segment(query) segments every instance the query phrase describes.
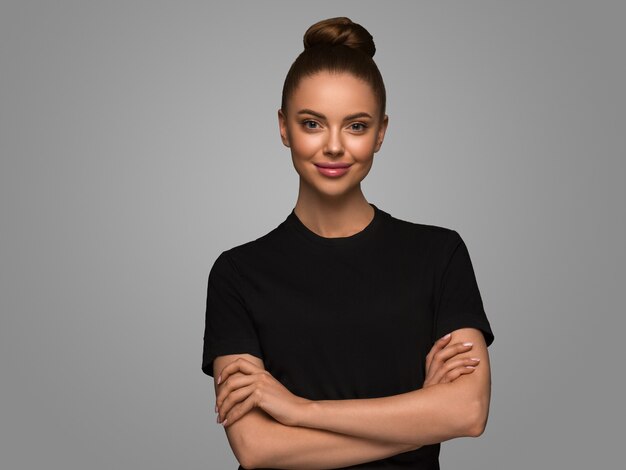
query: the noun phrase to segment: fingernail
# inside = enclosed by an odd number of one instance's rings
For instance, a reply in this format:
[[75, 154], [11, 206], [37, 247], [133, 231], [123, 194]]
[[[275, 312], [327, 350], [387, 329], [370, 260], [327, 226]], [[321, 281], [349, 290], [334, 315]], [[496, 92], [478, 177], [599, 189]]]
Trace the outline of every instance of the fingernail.
[[474, 344], [470, 342], [466, 342], [462, 344], [465, 346], [471, 346]]
[[216, 423], [219, 423], [219, 413], [216, 418]]
[[220, 376], [219, 374], [217, 383], [220, 384], [221, 382], [221, 374]]
[[445, 335], [442, 339], [448, 339], [451, 335], [451, 333], [449, 333]]
[[215, 413], [218, 413], [218, 408], [216, 403], [215, 408]]
[[466, 368], [475, 369], [475, 366], [471, 366], [467, 365], [469, 366], [465, 366]]
[[227, 421], [227, 419], [225, 419], [222, 424], [225, 426], [225, 425]]
[[479, 362], [480, 360], [480, 358], [471, 358], [471, 360]]

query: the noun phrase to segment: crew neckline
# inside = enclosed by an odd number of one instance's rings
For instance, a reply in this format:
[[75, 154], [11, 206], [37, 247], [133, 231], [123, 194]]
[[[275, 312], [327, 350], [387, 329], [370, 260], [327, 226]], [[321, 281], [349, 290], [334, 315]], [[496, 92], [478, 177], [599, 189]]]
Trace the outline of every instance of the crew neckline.
[[343, 245], [366, 239], [373, 233], [380, 224], [384, 212], [374, 204], [369, 203], [374, 210], [374, 215], [370, 222], [360, 231], [352, 235], [341, 237], [324, 237], [309, 229], [298, 217], [295, 212], [295, 208], [292, 209], [286, 220], [287, 224], [295, 229], [300, 233], [310, 240], [316, 243], [326, 245]]

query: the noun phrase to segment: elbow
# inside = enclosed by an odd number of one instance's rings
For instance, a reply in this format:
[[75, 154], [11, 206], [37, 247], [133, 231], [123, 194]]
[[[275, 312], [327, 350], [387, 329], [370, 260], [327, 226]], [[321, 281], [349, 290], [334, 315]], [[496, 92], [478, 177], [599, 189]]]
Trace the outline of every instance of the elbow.
[[467, 437], [479, 437], [484, 433], [487, 422], [489, 410], [489, 404], [483, 400], [478, 400], [470, 406], [467, 412], [466, 430], [465, 435]]
[[248, 461], [242, 459], [238, 459], [238, 461], [240, 465], [243, 469], [248, 470], [260, 468], [262, 468], [256, 465], [255, 465], [252, 463], [248, 463]]
[[226, 428], [228, 439], [237, 460], [242, 467], [247, 470], [250, 469], [269, 468], [272, 453], [271, 440], [271, 426], [277, 423], [272, 421], [269, 417], [265, 416], [263, 411], [258, 408], [255, 408]]
[[250, 445], [245, 436], [241, 436], [241, 441], [237, 451], [235, 455], [239, 463], [243, 468], [247, 470], [261, 468], [259, 464], [259, 459], [256, 453], [256, 449], [254, 445]]
[[258, 446], [253, 444], [255, 440], [248, 434], [248, 430], [240, 428], [241, 429], [227, 429], [227, 436], [235, 457], [241, 467], [247, 470], [252, 469], [261, 468], [259, 464], [259, 459], [257, 453]]
[[238, 462], [241, 467], [246, 470], [254, 469], [258, 468], [254, 463], [249, 457], [248, 455], [236, 455], [237, 459]]

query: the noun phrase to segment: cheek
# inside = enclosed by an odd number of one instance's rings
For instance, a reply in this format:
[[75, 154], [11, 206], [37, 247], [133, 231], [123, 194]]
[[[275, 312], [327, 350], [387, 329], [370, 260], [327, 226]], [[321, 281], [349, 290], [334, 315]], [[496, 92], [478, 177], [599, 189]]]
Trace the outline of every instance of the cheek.
[[355, 159], [366, 159], [370, 158], [373, 154], [373, 150], [375, 141], [375, 137], [361, 137], [357, 139], [352, 139], [346, 144], [347, 150], [349, 150]]
[[314, 155], [319, 152], [323, 145], [323, 140], [321, 136], [309, 134], [297, 133], [294, 137], [291, 147], [294, 154], [300, 157], [309, 157]]

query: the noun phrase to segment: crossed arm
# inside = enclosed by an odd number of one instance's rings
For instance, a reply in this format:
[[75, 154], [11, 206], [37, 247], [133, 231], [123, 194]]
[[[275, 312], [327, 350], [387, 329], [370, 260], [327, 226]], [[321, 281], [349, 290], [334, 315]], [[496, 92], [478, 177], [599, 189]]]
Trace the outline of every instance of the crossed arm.
[[254, 408], [238, 421], [225, 428], [228, 440], [238, 461], [245, 469], [262, 468], [287, 469], [334, 469], [385, 458], [421, 447], [415, 445], [368, 439], [322, 430], [281, 424], [259, 408]]
[[[482, 333], [478, 329], [465, 328], [453, 331], [450, 343], [469, 341], [473, 343], [472, 350], [460, 355], [481, 358], [480, 365], [472, 374], [464, 375], [449, 383], [443, 383], [393, 396], [369, 399], [311, 401], [304, 409], [294, 426], [283, 425], [259, 408], [254, 408], [225, 428], [228, 440], [239, 462], [246, 468], [261, 468], [266, 467], [286, 469], [335, 468], [381, 459], [427, 445], [463, 436], [480, 436], [486, 425], [489, 407], [491, 382], [488, 352]], [[216, 357], [214, 367], [217, 377], [222, 368], [237, 356]], [[262, 367], [262, 360], [250, 355], [242, 356]]]

